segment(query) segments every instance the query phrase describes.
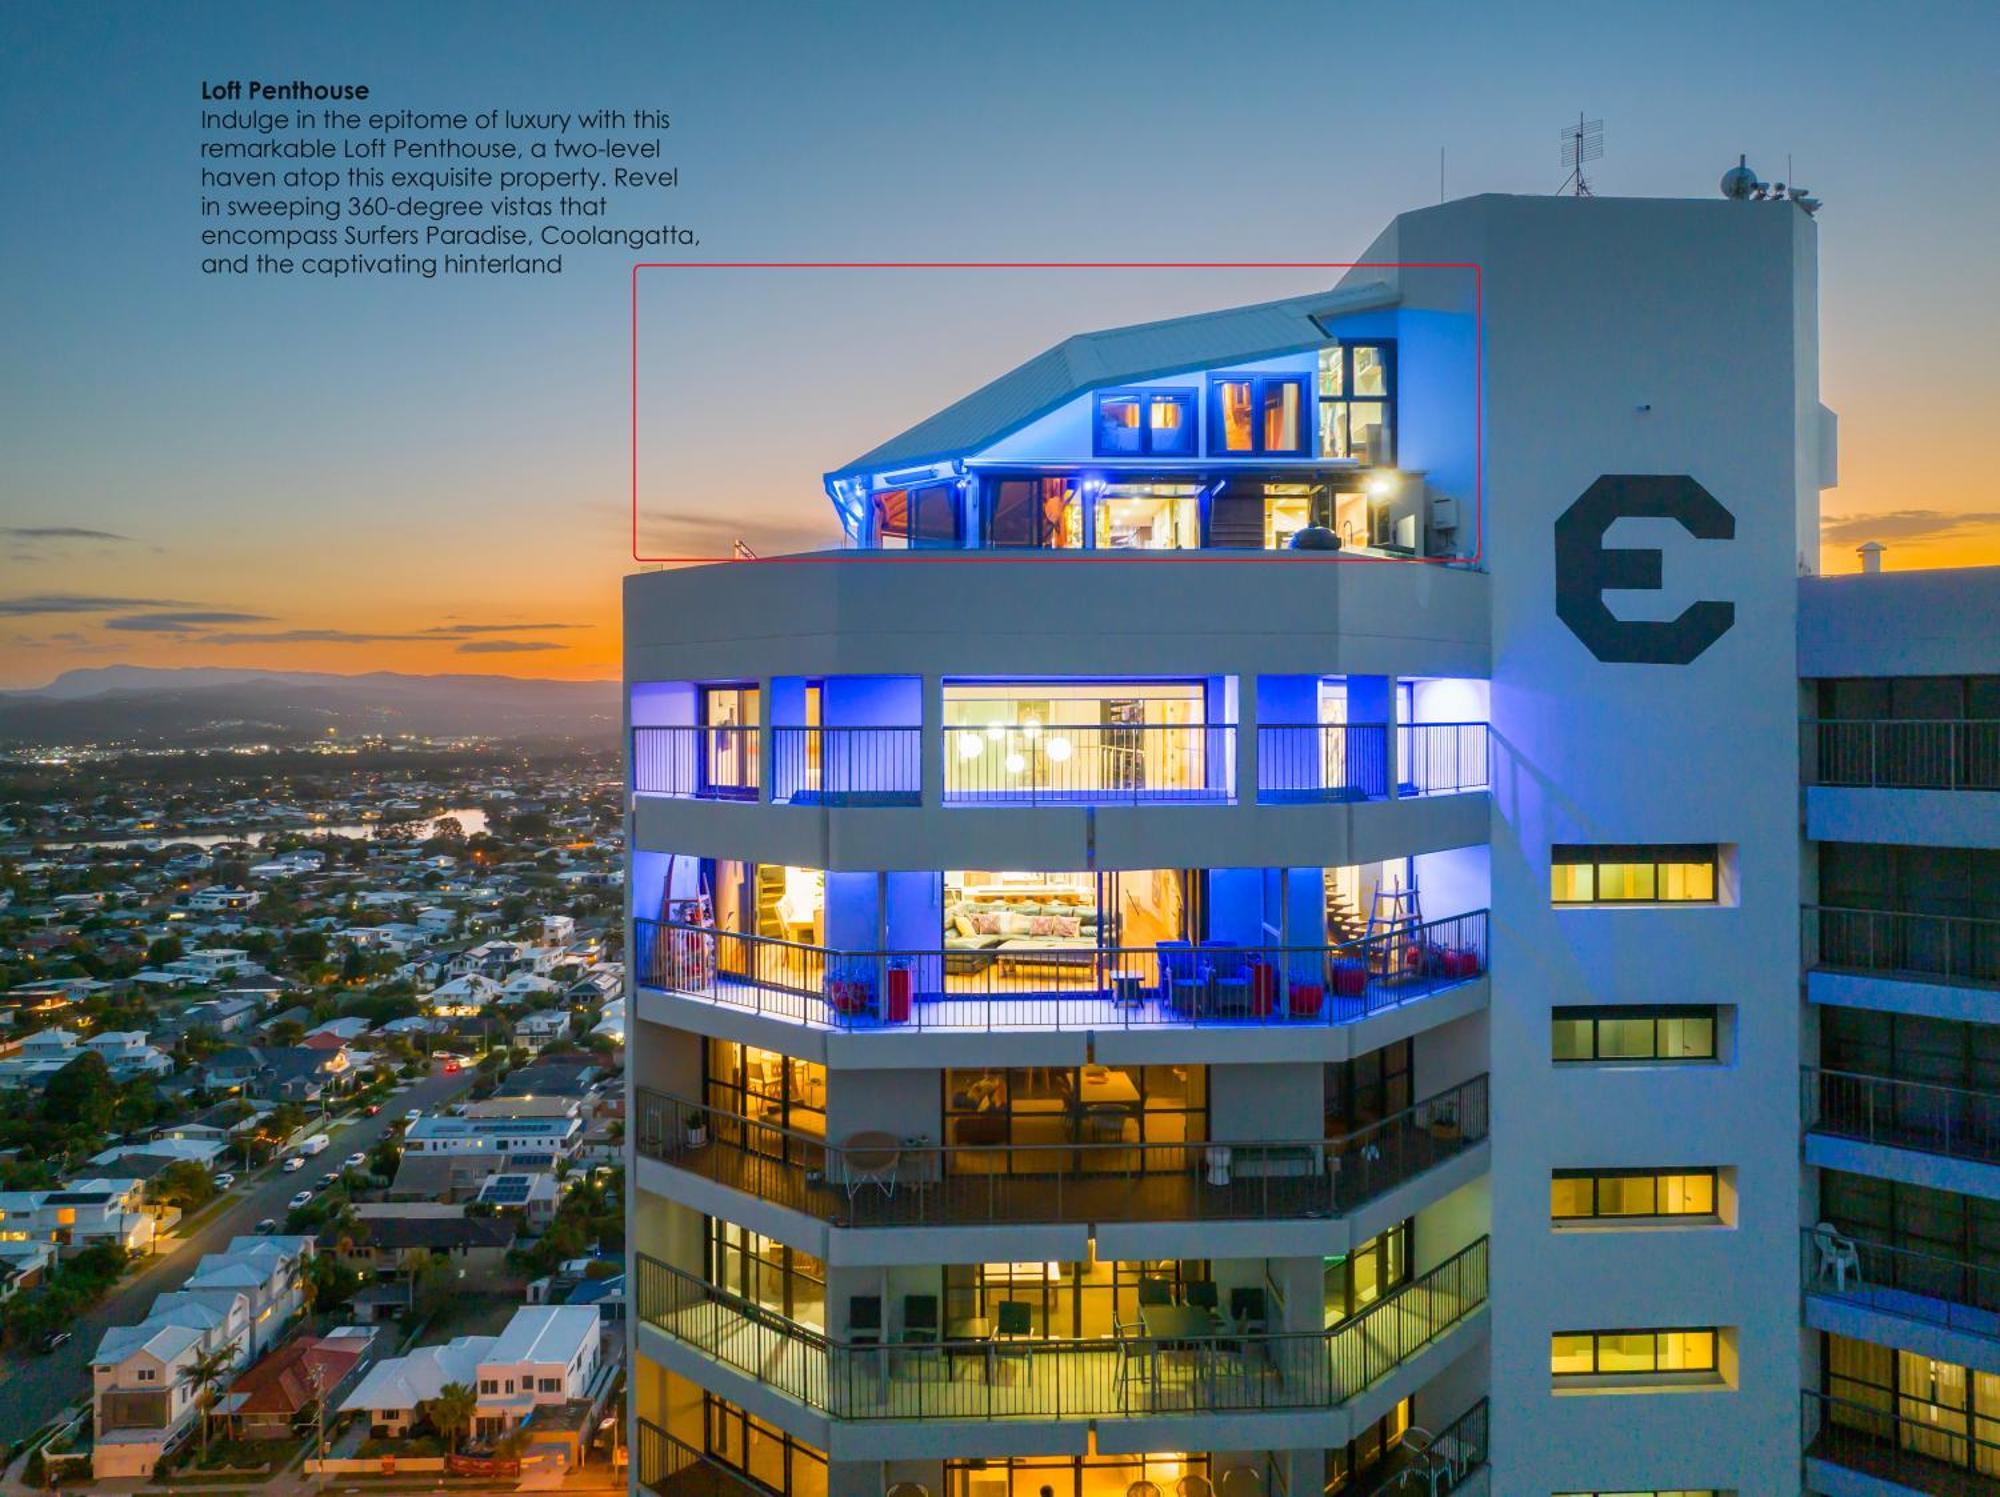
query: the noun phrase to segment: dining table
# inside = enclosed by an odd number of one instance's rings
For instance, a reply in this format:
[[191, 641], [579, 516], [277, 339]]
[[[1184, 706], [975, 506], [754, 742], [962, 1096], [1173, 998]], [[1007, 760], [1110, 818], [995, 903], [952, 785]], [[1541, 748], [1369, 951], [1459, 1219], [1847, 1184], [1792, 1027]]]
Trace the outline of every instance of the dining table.
[[1179, 1350], [1192, 1353], [1196, 1360], [1197, 1376], [1205, 1387], [1211, 1374], [1213, 1339], [1217, 1330], [1217, 1319], [1209, 1310], [1196, 1306], [1170, 1303], [1142, 1305], [1140, 1309], [1141, 1324], [1149, 1341], [1152, 1378], [1156, 1396], [1161, 1384], [1162, 1352]]
[[971, 1357], [981, 1364], [987, 1382], [993, 1382], [994, 1345], [992, 1320], [985, 1316], [972, 1316], [951, 1319], [947, 1322], [944, 1350], [948, 1378], [955, 1378], [957, 1360], [962, 1357]]

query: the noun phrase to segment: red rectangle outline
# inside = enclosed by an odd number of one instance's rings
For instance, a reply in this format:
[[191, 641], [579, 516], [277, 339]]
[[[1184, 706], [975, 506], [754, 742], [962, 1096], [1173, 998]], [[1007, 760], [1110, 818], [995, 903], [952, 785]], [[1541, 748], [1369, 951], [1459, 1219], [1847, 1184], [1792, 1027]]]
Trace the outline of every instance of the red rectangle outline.
[[[1417, 270], [1471, 270], [1474, 280], [1474, 338], [1475, 548], [1469, 557], [1372, 557], [1319, 554], [1318, 560], [1353, 563], [1479, 564], [1483, 554], [1483, 271], [1480, 262], [1154, 261], [673, 261], [633, 263], [630, 279], [631, 560], [642, 564], [791, 564], [836, 563], [894, 555], [898, 563], [923, 562], [978, 563], [1047, 561], [1053, 557], [1158, 564], [1166, 558], [1094, 551], [1056, 552], [975, 549], [952, 551], [849, 551], [763, 558], [700, 556], [646, 556], [639, 550], [638, 389], [638, 294], [640, 270], [670, 269], [791, 270], [1331, 270], [1372, 269]], [[1208, 564], [1268, 561], [1268, 553], [1196, 552], [1175, 553], [1173, 560]]]

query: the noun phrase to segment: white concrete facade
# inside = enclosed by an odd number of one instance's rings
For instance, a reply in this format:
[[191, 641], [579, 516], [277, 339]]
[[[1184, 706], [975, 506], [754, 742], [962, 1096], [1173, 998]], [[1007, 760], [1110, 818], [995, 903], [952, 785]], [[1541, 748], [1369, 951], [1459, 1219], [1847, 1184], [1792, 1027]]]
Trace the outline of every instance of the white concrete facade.
[[[910, 1019], [860, 1024], [782, 984], [687, 982], [635, 943], [627, 1073], [635, 1450], [654, 1428], [684, 1439], [704, 1390], [824, 1455], [833, 1492], [877, 1495], [897, 1479], [968, 1497], [956, 1459], [1093, 1451], [1198, 1452], [1212, 1476], [1249, 1463], [1305, 1493], [1405, 1397], [1415, 1422], [1436, 1430], [1490, 1401], [1490, 1444], [1450, 1490], [1795, 1492], [1799, 1485], [1799, 904], [1797, 575], [1816, 547], [1821, 454], [1814, 225], [1794, 204], [1478, 198], [1402, 216], [1363, 258], [1454, 268], [1358, 271], [1324, 302], [1331, 336], [1399, 342], [1398, 514], [1413, 493], [1475, 514], [1406, 559], [1289, 551], [1110, 558], [1081, 552], [913, 559], [874, 551], [632, 576], [624, 591], [629, 730], [693, 734], [701, 686], [755, 686], [763, 730], [747, 795], [634, 792], [628, 822], [628, 925], [652, 927], [699, 859], [813, 870], [873, 913], [844, 933], [830, 894], [814, 960], [935, 948], [939, 896], [895, 893], [948, 870], [1202, 871], [1214, 919], [1240, 879], [1262, 884], [1263, 943], [1289, 949], [1343, 868], [1421, 878], [1426, 918], [1478, 918], [1491, 960], [1349, 1021], [1218, 1024], [1045, 1005], [1042, 1018]], [[853, 1300], [879, 1299], [891, 1343], [905, 1295], [938, 1294], [966, 1265], [1200, 1263], [1218, 1289], [1268, 1288], [1275, 1331], [1307, 1336], [1347, 1323], [1324, 1297], [1326, 1268], [1408, 1221], [1410, 1306], [1474, 1251], [1492, 1265], [1435, 1339], [1357, 1377], [1316, 1400], [1227, 1393], [1249, 1361], [1221, 1351], [1186, 1409], [1100, 1398], [1090, 1357], [1120, 1357], [1118, 1336], [1043, 1356], [1008, 1408], [977, 1410], [914, 1375], [855, 1380]], [[951, 1072], [1201, 1066], [1206, 1144], [1232, 1144], [1228, 1164], [1311, 1139], [1340, 1186], [1325, 1209], [1240, 1211], [1198, 1170], [1185, 1206], [1098, 1212], [1052, 1199], [981, 1220], [855, 1193], [829, 1207], [818, 1169], [716, 1167], [734, 1122], [711, 1115], [710, 1045], [745, 1045], [824, 1071], [813, 1113], [830, 1181], [856, 1135], [886, 1135], [914, 1157], [961, 1144]], [[1229, 757], [1207, 801], [954, 804], [947, 734], [954, 682], [1200, 680]], [[1558, 613], [1557, 532], [1594, 484], [1625, 475], [1690, 477], [1730, 515], [1733, 535], [1701, 541], [1668, 518], [1618, 518], [1601, 545], [1663, 552], [1664, 593], [1610, 589], [1612, 620], [1669, 620], [1697, 601], [1731, 604], [1728, 625], [1682, 663], [1606, 660]], [[917, 768], [896, 805], [779, 803], [777, 734], [799, 681], [907, 682], [885, 727], [910, 734]], [[1415, 1099], [1478, 1085], [1481, 1137], [1361, 1192], [1333, 1119], [1338, 1068], [1373, 1064], [1408, 1041]], [[1277, 681], [1342, 681], [1349, 723], [1387, 722], [1387, 793], [1291, 804], [1267, 795], [1277, 727], [1301, 721]], [[729, 1344], [730, 1307], [710, 1291], [708, 1222], [726, 1222], [823, 1263], [820, 1320], [752, 1362]], [[1728, 1209], [1696, 1227], [1552, 1229], [1552, 1171], [1714, 1169]], [[1556, 908], [1550, 886], [1556, 846], [1713, 846], [1718, 889], [1700, 903]], [[1552, 1011], [1711, 1004], [1725, 1038], [1712, 1063], [1641, 1067], [1556, 1064]], [[1555, 1382], [1553, 1335], [1697, 1328], [1713, 1333], [1716, 1366], [1701, 1376]], [[1398, 727], [1450, 723], [1469, 710], [1491, 726], [1490, 780], [1444, 795], [1413, 790]], [[1088, 397], [974, 446], [968, 514], [994, 503], [985, 473], [1032, 456], [1037, 432], [1088, 443]], [[1237, 348], [1204, 365], [1129, 379], [1179, 388], [1264, 364]], [[950, 1162], [897, 1193], [944, 1203]], [[850, 498], [873, 490], [853, 467], [834, 486]], [[1274, 342], [1270, 369], [1312, 365]]]

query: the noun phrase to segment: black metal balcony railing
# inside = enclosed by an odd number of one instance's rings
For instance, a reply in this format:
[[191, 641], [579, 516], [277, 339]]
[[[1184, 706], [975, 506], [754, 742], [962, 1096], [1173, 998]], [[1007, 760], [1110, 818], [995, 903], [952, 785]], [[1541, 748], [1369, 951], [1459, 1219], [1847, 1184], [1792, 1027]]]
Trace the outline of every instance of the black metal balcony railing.
[[645, 726], [631, 730], [631, 784], [636, 793], [685, 799], [757, 800], [761, 769], [761, 729], [757, 727]]
[[1234, 724], [1032, 724], [946, 727], [943, 731], [945, 804], [962, 805], [1076, 805], [1154, 802], [1226, 802], [1234, 798]]
[[1829, 1235], [1807, 1227], [1801, 1235], [1803, 1281], [1809, 1294], [1838, 1300], [1901, 1318], [2000, 1342], [2000, 1264], [1976, 1264], [1920, 1250], [1871, 1241], [1846, 1234]]
[[642, 1417], [637, 1420], [637, 1479], [640, 1486], [663, 1497], [784, 1497], [781, 1493], [682, 1441]]
[[1360, 1491], [1362, 1497], [1391, 1497], [1407, 1493], [1446, 1494], [1459, 1490], [1473, 1473], [1485, 1465], [1488, 1458], [1489, 1401], [1482, 1397], [1459, 1417], [1433, 1435], [1414, 1426], [1405, 1430], [1380, 1467], [1369, 1476]]
[[867, 806], [913, 806], [920, 803], [922, 784], [921, 730], [913, 726], [869, 726], [861, 727], [773, 727], [773, 803], [800, 805]]
[[1052, 1030], [1350, 1023], [1471, 980], [1487, 970], [1488, 914], [1481, 910], [1338, 946], [1263, 946], [1222, 942], [1166, 942], [1143, 948], [1037, 945], [1027, 938], [997, 947], [974, 945], [936, 950], [850, 951], [671, 922], [634, 921], [635, 976], [638, 984], [789, 1020], [847, 1029]]
[[1822, 970], [1858, 972], [1976, 986], [2000, 986], [2000, 919], [1813, 906], [1804, 909], [1803, 941], [1807, 964]]
[[1258, 800], [1265, 803], [1291, 803], [1380, 799], [1388, 796], [1387, 727], [1383, 724], [1259, 724], [1257, 750]]
[[1054, 1419], [1334, 1408], [1381, 1379], [1476, 1311], [1487, 1299], [1487, 1241], [1485, 1237], [1336, 1327], [1314, 1332], [1155, 1337], [1138, 1334], [1089, 1339], [958, 1337], [884, 1345], [839, 1342], [645, 1254], [637, 1256], [635, 1305], [641, 1320], [696, 1351], [793, 1399], [841, 1420]]
[[2000, 1162], [2000, 1095], [1958, 1087], [1809, 1067], [1802, 1067], [1802, 1105], [1807, 1129], [1815, 1133], [1978, 1162]]
[[1487, 723], [1419, 723], [1398, 727], [1398, 764], [1399, 794], [1406, 796], [1441, 795], [1489, 788], [1490, 784], [1490, 731]]
[[[1082, 1104], [1053, 1120], [1058, 1131], [1045, 1143], [901, 1144], [886, 1157], [880, 1146], [857, 1148], [680, 1097], [640, 1088], [630, 1126], [637, 1153], [778, 1206], [851, 1227], [943, 1225], [1310, 1219], [1344, 1215], [1478, 1145], [1488, 1135], [1488, 1085], [1483, 1074], [1340, 1138], [1144, 1143], [1119, 1136], [1138, 1119], [1129, 1108]], [[970, 1114], [950, 1121], [965, 1126], [997, 1115]]]
[[1802, 1437], [1806, 1458], [1829, 1462], [1878, 1481], [1941, 1497], [2000, 1497], [2000, 1445], [1982, 1437], [1991, 1426], [1982, 1418], [1972, 1430], [1970, 1415], [1909, 1397], [1897, 1400], [1903, 1409], [1923, 1412], [1919, 1418], [1892, 1409], [1805, 1390], [1802, 1394]]
[[1894, 719], [1845, 721], [1811, 720], [1802, 723], [1802, 776], [1806, 784], [1820, 786], [2000, 791], [2000, 721]]

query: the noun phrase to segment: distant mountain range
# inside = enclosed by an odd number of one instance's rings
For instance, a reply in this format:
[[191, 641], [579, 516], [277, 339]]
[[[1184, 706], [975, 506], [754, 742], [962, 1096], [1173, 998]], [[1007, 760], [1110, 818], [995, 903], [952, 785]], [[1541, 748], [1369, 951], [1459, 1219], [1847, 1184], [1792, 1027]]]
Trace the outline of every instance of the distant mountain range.
[[0, 743], [38, 745], [123, 742], [220, 744], [311, 739], [334, 729], [340, 734], [403, 733], [428, 736], [559, 737], [613, 741], [621, 718], [617, 682], [578, 682], [472, 674], [417, 675], [388, 672], [357, 674], [214, 668], [165, 669], [120, 665], [68, 671], [43, 689], [0, 693]]

